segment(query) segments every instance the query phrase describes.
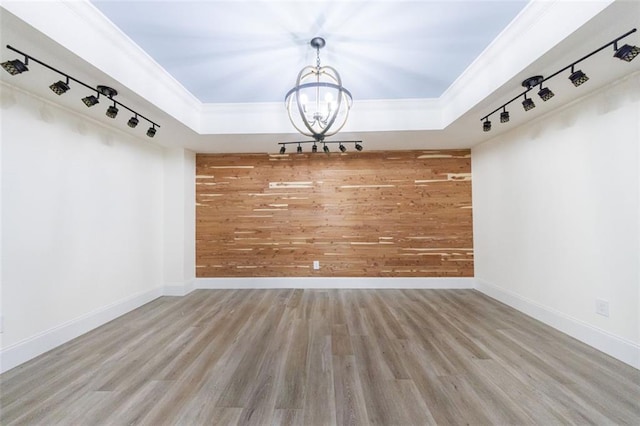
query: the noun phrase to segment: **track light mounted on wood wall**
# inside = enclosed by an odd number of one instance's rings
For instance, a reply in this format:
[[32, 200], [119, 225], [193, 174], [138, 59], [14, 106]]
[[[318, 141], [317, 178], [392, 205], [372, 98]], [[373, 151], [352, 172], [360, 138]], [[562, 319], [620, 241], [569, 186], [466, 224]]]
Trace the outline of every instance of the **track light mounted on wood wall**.
[[115, 118], [119, 111], [117, 105], [131, 112], [133, 115], [127, 123], [129, 127], [135, 128], [139, 122], [140, 118], [147, 121], [150, 125], [146, 133], [148, 137], [154, 137], [156, 132], [156, 128], [160, 128], [160, 125], [113, 98], [118, 94], [117, 90], [104, 85], [99, 85], [94, 88], [83, 82], [7, 44], [8, 49], [24, 56], [24, 62], [18, 59], [6, 61], [0, 64], [10, 75], [17, 75], [27, 71], [30, 60], [43, 66], [61, 75], [65, 79], [53, 83], [49, 87], [56, 95], [62, 95], [71, 89], [70, 84], [70, 80], [96, 93], [82, 98], [82, 102], [89, 108], [99, 103], [99, 99], [101, 95], [108, 98], [110, 105], [106, 111], [106, 115], [111, 118]]
[[330, 150], [327, 144], [338, 144], [339, 150], [343, 153], [347, 151], [347, 149], [345, 145], [354, 144], [354, 148], [358, 151], [363, 151], [362, 140], [342, 141], [327, 141], [323, 140], [321, 141], [307, 141], [285, 142], [280, 142], [277, 144], [281, 146], [279, 153], [284, 155], [286, 151], [286, 145], [294, 144], [298, 145], [296, 149], [297, 154], [303, 152], [302, 144], [313, 144], [311, 150], [312, 154], [318, 152], [318, 144], [322, 144], [323, 152], [329, 154]]
[[533, 89], [539, 86], [538, 96], [545, 102], [552, 98], [555, 94], [547, 87], [543, 87], [544, 82], [561, 73], [570, 70], [570, 74], [568, 78], [574, 86], [578, 87], [588, 81], [589, 77], [581, 70], [576, 70], [574, 66], [610, 46], [613, 46], [614, 52], [614, 57], [627, 62], [631, 62], [640, 52], [640, 48], [637, 46], [626, 44], [618, 48], [618, 42], [638, 30], [635, 28], [626, 33], [552, 74], [546, 78], [540, 75], [533, 76], [526, 79], [522, 82], [522, 86], [527, 89], [480, 119], [483, 123], [483, 129], [486, 133], [491, 130], [492, 124], [488, 117], [501, 110], [500, 119], [501, 124], [509, 121], [510, 117], [506, 107], [517, 99], [523, 98], [522, 105], [526, 112], [536, 107], [533, 99], [527, 97], [527, 93]]

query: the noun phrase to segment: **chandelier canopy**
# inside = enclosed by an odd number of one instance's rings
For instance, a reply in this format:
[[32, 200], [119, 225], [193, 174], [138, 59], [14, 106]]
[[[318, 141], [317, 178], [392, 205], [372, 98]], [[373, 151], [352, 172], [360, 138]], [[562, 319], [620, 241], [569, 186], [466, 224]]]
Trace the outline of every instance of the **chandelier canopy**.
[[290, 121], [297, 130], [304, 135], [312, 137], [319, 142], [324, 140], [324, 138], [335, 134], [341, 130], [347, 121], [348, 115], [353, 102], [351, 93], [343, 87], [339, 73], [332, 67], [320, 65], [319, 51], [327, 44], [322, 37], [315, 37], [310, 42], [310, 46], [316, 49], [316, 66], [305, 66], [299, 73], [295, 86], [286, 94], [285, 102]]

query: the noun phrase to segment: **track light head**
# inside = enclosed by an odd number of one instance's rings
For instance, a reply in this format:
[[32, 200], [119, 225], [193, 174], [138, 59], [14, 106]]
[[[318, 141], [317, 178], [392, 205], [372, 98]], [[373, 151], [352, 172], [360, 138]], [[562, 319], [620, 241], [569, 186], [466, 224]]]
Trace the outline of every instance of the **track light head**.
[[345, 153], [347, 149], [346, 148], [341, 142], [339, 145], [339, 147], [340, 151], [344, 153], [344, 151]]
[[535, 104], [533, 100], [529, 98], [526, 97], [526, 93], [525, 96], [525, 98], [522, 103], [523, 107], [525, 111], [528, 111], [534, 108], [535, 108]]
[[99, 103], [98, 97], [94, 96], [93, 94], [82, 99], [83, 103], [88, 107], [91, 107]]
[[315, 142], [312, 147], [312, 153], [316, 153], [318, 149], [318, 148]]
[[114, 105], [108, 107], [106, 114], [108, 117], [113, 119], [114, 118], [117, 116], [119, 110], [118, 109], [115, 105], [115, 102]]
[[127, 124], [129, 127], [134, 128], [138, 125], [139, 121], [136, 114], [136, 116], [130, 118]]
[[569, 78], [572, 83], [575, 87], [577, 87], [583, 84], [590, 79], [589, 78], [589, 77], [580, 70], [574, 71], [573, 66], [572, 68], [572, 72]]
[[363, 150], [363, 146], [361, 144], [357, 143], [355, 143], [355, 148], [357, 151], [361, 151]]
[[491, 129], [491, 121], [487, 120], [489, 119], [487, 117], [483, 123], [483, 131], [485, 132], [489, 132]]
[[156, 132], [155, 125], [152, 125], [147, 131], [147, 133], [146, 133], [148, 137], [153, 138], [155, 136]]
[[284, 154], [286, 152], [286, 148], [285, 145], [282, 145], [279, 152], [280, 154]]
[[506, 123], [510, 121], [510, 116], [509, 112], [504, 109], [502, 113], [501, 111], [500, 118], [500, 122], [502, 123]]
[[28, 71], [28, 60], [25, 56], [25, 63], [17, 59], [8, 61], [1, 63], [2, 68], [4, 68], [9, 74], [14, 75], [20, 74], [24, 72]]
[[541, 86], [540, 92], [539, 90], [538, 94], [542, 100], [546, 102], [548, 100], [552, 98], [555, 94], [548, 88], [542, 88]]
[[626, 44], [621, 47], [617, 50], [617, 45], [613, 48], [616, 49], [614, 56], [615, 57], [625, 61], [630, 62], [640, 53], [640, 47]]
[[325, 144], [323, 147], [323, 151], [328, 154], [329, 154], [330, 151], [328, 146]]
[[58, 95], [61, 95], [65, 93], [69, 90], [70, 90], [68, 77], [66, 82], [60, 81], [56, 82], [49, 86], [49, 87], [52, 91]]

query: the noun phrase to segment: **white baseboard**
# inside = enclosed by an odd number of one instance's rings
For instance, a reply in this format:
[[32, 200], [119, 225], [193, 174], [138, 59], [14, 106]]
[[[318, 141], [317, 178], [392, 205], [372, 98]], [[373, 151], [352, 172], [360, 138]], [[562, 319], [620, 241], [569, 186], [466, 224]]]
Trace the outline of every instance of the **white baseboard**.
[[558, 311], [549, 308], [476, 278], [476, 289], [486, 295], [514, 308], [560, 331], [597, 349], [635, 368], [640, 369], [640, 345], [622, 338]]
[[140, 293], [115, 302], [33, 336], [0, 350], [0, 373], [7, 371], [31, 359], [71, 340], [108, 322], [133, 310], [163, 295], [163, 288], [158, 288]]
[[475, 287], [474, 278], [439, 278], [409, 277], [313, 277], [258, 277], [256, 278], [197, 278], [194, 285], [198, 289], [259, 289], [282, 288], [318, 289], [471, 289]]
[[186, 282], [174, 282], [165, 284], [163, 291], [163, 296], [184, 296], [188, 294], [195, 289], [195, 278]]

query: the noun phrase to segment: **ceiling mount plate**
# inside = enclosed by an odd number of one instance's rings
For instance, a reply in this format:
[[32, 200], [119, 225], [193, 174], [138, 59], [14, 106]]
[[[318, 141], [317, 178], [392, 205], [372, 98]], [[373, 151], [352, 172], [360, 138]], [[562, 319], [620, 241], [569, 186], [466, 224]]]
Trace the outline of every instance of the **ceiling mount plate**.
[[99, 85], [95, 88], [99, 93], [110, 98], [117, 95], [118, 94], [117, 90], [105, 85]]
[[536, 75], [538, 76], [533, 76], [526, 79], [522, 82], [522, 86], [528, 89], [530, 89], [542, 83], [544, 79], [542, 75]]
[[326, 41], [321, 37], [315, 37], [310, 41], [310, 45], [315, 49], [319, 49], [323, 48], [326, 44]]

